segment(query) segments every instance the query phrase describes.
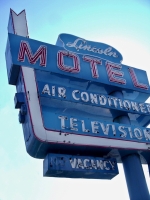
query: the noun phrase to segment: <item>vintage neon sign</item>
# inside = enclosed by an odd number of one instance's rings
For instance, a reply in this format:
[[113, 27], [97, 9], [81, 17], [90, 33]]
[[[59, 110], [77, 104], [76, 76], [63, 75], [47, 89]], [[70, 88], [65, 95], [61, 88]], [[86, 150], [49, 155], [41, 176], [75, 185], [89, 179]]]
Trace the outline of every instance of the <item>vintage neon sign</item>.
[[[125, 149], [143, 150], [144, 151], [149, 149], [150, 139], [149, 129], [141, 126], [146, 126], [149, 122], [149, 108], [148, 104], [141, 104], [149, 97], [150, 91], [148, 79], [145, 71], [134, 68], [121, 64], [122, 56], [116, 49], [105, 44], [88, 41], [78, 37], [65, 34], [60, 35], [56, 45], [52, 45], [33, 40], [28, 38], [10, 34], [8, 40], [6, 51], [6, 58], [9, 83], [17, 86], [17, 93], [15, 96], [15, 107], [20, 109], [19, 114], [19, 119], [23, 126], [25, 141], [27, 150], [32, 157], [44, 158], [46, 153], [57, 149], [61, 149], [62, 153], [66, 152], [81, 153], [93, 152], [93, 156], [104, 147], [106, 154], [110, 152], [112, 148]], [[124, 115], [125, 113], [131, 117], [131, 125], [118, 124], [113, 122], [115, 115], [120, 116], [120, 112]], [[115, 90], [123, 92], [124, 99], [111, 96]], [[12, 26], [11, 22], [8, 26]], [[8, 29], [12, 31], [12, 27]], [[21, 101], [19, 96], [22, 96]]]

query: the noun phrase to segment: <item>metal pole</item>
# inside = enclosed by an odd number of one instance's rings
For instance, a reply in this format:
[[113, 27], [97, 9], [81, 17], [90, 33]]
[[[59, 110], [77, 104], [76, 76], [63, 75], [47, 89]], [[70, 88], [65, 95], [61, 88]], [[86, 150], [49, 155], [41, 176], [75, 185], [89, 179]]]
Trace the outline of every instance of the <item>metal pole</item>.
[[[123, 165], [126, 181], [129, 194], [130, 198], [130, 200], [150, 200], [149, 192], [148, 189], [145, 178], [139, 155], [137, 154], [131, 154], [122, 158]], [[114, 122], [119, 120], [120, 123], [126, 124], [130, 124], [130, 120], [128, 116], [126, 115], [124, 116], [118, 116], [115, 120], [114, 118]], [[116, 91], [110, 94], [111, 95], [119, 98], [123, 98], [123, 96], [122, 92], [118, 91]]]
[[150, 198], [146, 182], [142, 167], [139, 156], [138, 154], [132, 154], [127, 156], [126, 156], [122, 158], [123, 165], [126, 179], [129, 195], [131, 200], [149, 200]]

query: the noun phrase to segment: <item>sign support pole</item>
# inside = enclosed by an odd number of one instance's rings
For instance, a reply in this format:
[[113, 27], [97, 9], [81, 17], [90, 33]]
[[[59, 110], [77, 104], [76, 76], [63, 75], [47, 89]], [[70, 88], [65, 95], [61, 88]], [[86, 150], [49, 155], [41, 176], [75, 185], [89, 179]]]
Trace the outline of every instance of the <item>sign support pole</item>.
[[[140, 199], [146, 200], [150, 200], [150, 197], [144, 174], [140, 159], [139, 155], [137, 154], [130, 154], [122, 158], [123, 165], [126, 181], [129, 194], [131, 200], [142, 200]], [[125, 124], [130, 124], [130, 120], [128, 116], [120, 116], [115, 119], [114, 120], [114, 121]], [[123, 96], [122, 92], [118, 91], [114, 91], [116, 92], [111, 93], [111, 95], [116, 97], [123, 98]]]
[[146, 182], [144, 174], [140, 160], [140, 159], [138, 154], [130, 154], [132, 155], [128, 155], [122, 158], [123, 165], [126, 179], [129, 195], [131, 200], [141, 200], [141, 199], [145, 200], [149, 200], [150, 198], [149, 193]]

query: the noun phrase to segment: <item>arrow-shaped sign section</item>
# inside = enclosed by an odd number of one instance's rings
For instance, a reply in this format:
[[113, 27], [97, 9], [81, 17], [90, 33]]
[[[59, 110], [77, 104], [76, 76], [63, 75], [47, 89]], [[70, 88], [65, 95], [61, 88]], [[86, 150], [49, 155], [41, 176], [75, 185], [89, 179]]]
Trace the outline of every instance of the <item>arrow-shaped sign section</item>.
[[18, 14], [17, 14], [11, 9], [10, 8], [10, 13], [8, 27], [8, 32], [11, 33], [22, 36], [27, 37], [28, 37], [28, 30], [26, 16], [25, 10], [23, 10]]

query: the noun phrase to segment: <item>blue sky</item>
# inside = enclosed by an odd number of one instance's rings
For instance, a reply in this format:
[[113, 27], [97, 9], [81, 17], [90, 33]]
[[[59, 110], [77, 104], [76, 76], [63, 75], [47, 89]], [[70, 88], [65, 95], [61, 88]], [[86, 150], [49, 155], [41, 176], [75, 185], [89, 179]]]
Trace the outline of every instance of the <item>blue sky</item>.
[[[1, 63], [0, 68], [1, 72], [0, 85], [0, 118], [1, 122], [0, 131], [0, 156], [1, 160], [0, 169], [0, 200], [29, 200], [33, 199], [40, 200], [47, 200], [51, 199], [55, 200], [62, 199], [68, 200], [83, 199], [87, 200], [104, 198], [105, 199], [125, 200], [129, 199], [123, 169], [120, 163], [119, 170], [120, 174], [110, 181], [98, 180], [80, 180], [70, 179], [48, 178], [44, 178], [42, 174], [43, 168], [43, 161], [32, 158], [26, 152], [22, 130], [22, 128], [18, 121], [18, 110], [14, 110], [14, 104], [13, 100], [15, 92], [15, 86], [8, 86], [5, 59], [4, 54], [6, 45], [7, 35], [7, 27], [10, 7], [17, 13], [25, 9], [27, 17], [30, 38], [52, 44], [56, 43], [57, 38], [60, 33], [70, 33], [92, 41], [99, 41], [110, 45], [117, 49], [123, 56], [123, 64], [146, 70], [150, 81], [150, 28], [149, 24], [150, 16], [150, 1], [148, 0], [89, 0], [84, 1], [78, 0], [74, 1], [64, 0], [65, 1], [57, 0], [53, 1], [47, 0], [39, 1], [41, 0], [25, 0], [21, 1], [17, 0], [1, 0], [0, 5], [0, 42], [1, 40], [0, 57]], [[148, 166], [143, 166], [147, 181], [149, 181]]]

